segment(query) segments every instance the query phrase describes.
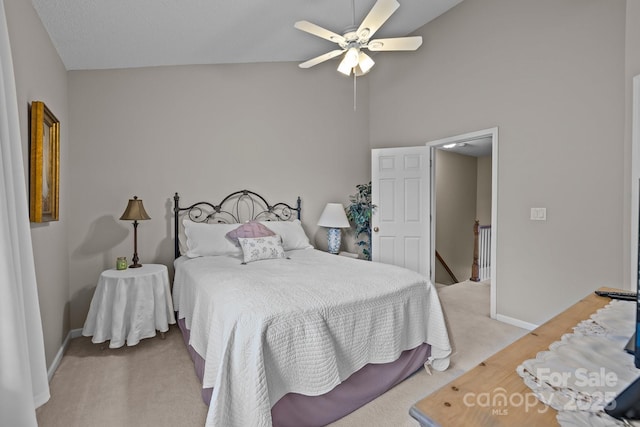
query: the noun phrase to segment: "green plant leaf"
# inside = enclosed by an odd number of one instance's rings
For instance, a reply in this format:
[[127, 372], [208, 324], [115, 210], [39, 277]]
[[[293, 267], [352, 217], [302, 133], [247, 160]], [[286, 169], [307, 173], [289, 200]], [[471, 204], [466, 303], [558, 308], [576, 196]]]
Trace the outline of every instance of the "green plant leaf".
[[363, 234], [366, 239], [362, 239], [356, 242], [357, 245], [363, 247], [363, 254], [367, 260], [371, 260], [370, 246], [371, 242], [371, 227], [370, 225], [372, 214], [376, 207], [371, 201], [371, 182], [368, 183], [356, 185], [357, 192], [349, 197], [351, 203], [345, 210], [347, 217], [355, 226], [355, 238], [357, 239]]

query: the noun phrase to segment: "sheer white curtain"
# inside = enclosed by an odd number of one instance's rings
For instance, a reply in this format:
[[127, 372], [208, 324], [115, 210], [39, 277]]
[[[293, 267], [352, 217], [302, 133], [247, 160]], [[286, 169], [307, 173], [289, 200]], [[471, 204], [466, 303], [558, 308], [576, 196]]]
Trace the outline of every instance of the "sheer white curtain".
[[42, 328], [40, 316], [28, 213], [28, 206], [20, 134], [18, 110], [15, 83], [4, 2], [0, 0], [0, 424], [4, 426], [26, 427], [37, 426], [35, 408], [46, 402], [49, 396]]

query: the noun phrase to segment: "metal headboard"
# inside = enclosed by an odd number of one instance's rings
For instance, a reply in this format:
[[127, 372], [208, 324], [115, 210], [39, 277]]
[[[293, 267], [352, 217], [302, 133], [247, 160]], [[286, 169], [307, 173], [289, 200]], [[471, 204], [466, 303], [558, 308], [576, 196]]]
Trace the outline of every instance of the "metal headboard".
[[296, 218], [301, 220], [301, 198], [297, 197], [296, 208], [286, 203], [280, 202], [272, 205], [267, 202], [265, 198], [254, 192], [247, 190], [241, 190], [228, 194], [218, 205], [203, 201], [198, 202], [186, 207], [180, 207], [178, 192], [174, 196], [174, 258], [180, 257], [179, 232], [180, 223], [179, 216], [188, 217], [191, 221], [209, 223], [239, 223], [252, 220], [275, 221], [288, 221], [294, 219], [294, 212], [296, 212]]

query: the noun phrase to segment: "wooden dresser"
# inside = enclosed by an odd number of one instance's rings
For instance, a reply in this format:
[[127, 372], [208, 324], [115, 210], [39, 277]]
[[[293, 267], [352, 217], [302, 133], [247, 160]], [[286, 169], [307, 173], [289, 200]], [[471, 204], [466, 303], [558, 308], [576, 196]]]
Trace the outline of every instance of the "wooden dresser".
[[[486, 360], [460, 377], [418, 402], [411, 408], [410, 413], [423, 427], [478, 426], [496, 427], [501, 426], [557, 426], [556, 411], [538, 401], [516, 371], [517, 366], [527, 359], [535, 358], [537, 353], [546, 350], [565, 333], [571, 333], [576, 325], [610, 302], [610, 298], [598, 296], [592, 293], [579, 301], [574, 305]], [[492, 400], [502, 393], [506, 399], [506, 405], [491, 405]], [[616, 290], [609, 288], [601, 289]]]

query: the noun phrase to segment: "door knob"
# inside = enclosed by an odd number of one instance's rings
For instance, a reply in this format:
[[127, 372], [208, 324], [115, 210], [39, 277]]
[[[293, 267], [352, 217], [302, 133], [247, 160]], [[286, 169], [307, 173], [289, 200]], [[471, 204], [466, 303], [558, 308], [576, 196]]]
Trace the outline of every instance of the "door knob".
[[377, 227], [374, 227], [373, 231], [376, 232], [380, 231], [378, 230], [380, 229], [376, 226]]

